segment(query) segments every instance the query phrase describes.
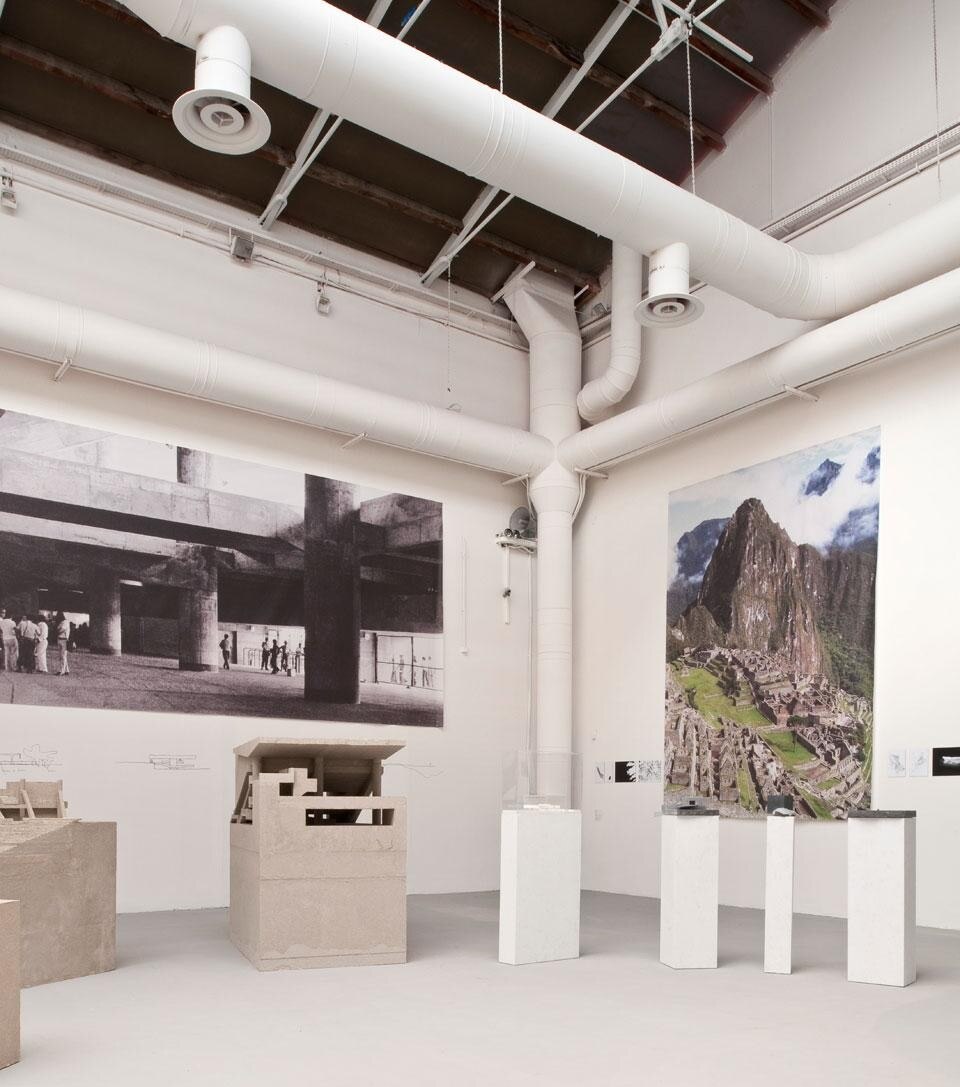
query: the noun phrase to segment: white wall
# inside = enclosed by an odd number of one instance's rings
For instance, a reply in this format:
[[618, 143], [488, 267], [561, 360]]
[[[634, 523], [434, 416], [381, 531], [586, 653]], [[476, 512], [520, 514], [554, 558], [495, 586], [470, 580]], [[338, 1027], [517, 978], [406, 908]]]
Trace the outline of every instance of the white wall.
[[[71, 815], [119, 823], [119, 910], [125, 911], [218, 906], [226, 904], [228, 822], [233, 800], [233, 746], [256, 735], [385, 736], [409, 743], [385, 774], [385, 790], [410, 798], [409, 887], [414, 893], [488, 889], [497, 886], [502, 754], [518, 746], [528, 707], [527, 651], [529, 622], [526, 562], [515, 560], [512, 623], [502, 623], [501, 556], [492, 539], [523, 495], [493, 475], [364, 443], [342, 450], [343, 439], [314, 430], [74, 373], [54, 385], [50, 366], [0, 354], [0, 407], [74, 422], [435, 499], [444, 503], [445, 727], [439, 730], [245, 718], [12, 706], [0, 706], [0, 753], [35, 744], [60, 753], [50, 777], [63, 777]], [[236, 266], [224, 253], [49, 194], [17, 179], [20, 208], [2, 219], [3, 253], [0, 281], [238, 348], [368, 386], [444, 404], [456, 399], [467, 413], [522, 424], [527, 414], [526, 351], [454, 332], [449, 357], [443, 325], [336, 291], [333, 314], [324, 319], [313, 310], [314, 283], [277, 270]], [[205, 770], [162, 772], [142, 764], [153, 754], [195, 754]], [[466, 629], [460, 613], [465, 568]]]
[[[577, 740], [584, 759], [584, 885], [595, 889], [657, 895], [660, 786], [592, 785], [588, 773], [596, 759], [657, 758], [662, 754], [668, 494], [674, 489], [879, 423], [883, 453], [877, 613], [875, 806], [918, 810], [919, 923], [960, 929], [960, 875], [947, 858], [960, 831], [960, 794], [950, 778], [890, 780], [883, 776], [888, 749], [958, 743], [951, 687], [952, 649], [956, 633], [955, 539], [960, 528], [955, 477], [959, 456], [960, 340], [955, 334], [824, 387], [818, 405], [790, 400], [710, 430], [613, 470], [610, 480], [593, 485], [576, 530]], [[763, 224], [934, 134], [931, 7], [888, 0], [845, 0], [833, 7], [831, 29], [813, 36], [779, 72], [774, 98], [750, 111], [728, 136], [728, 150], [698, 173], [698, 193], [757, 224]], [[671, 332], [645, 333], [641, 379], [628, 404], [649, 399], [798, 334], [802, 324], [772, 318], [706, 287], [706, 314], [699, 322]], [[960, 155], [944, 161], [940, 185], [932, 168], [805, 235], [797, 244], [812, 251], [836, 250], [873, 234], [960, 189]], [[845, 832], [843, 826], [806, 824], [798, 827], [798, 910], [845, 915]], [[734, 906], [762, 904], [762, 821], [723, 822], [721, 900]], [[960, 80], [946, 62], [960, 42], [960, 6], [939, 1], [938, 10], [944, 124], [960, 115]], [[602, 338], [587, 352], [586, 371], [592, 377], [603, 365], [609, 348]]]

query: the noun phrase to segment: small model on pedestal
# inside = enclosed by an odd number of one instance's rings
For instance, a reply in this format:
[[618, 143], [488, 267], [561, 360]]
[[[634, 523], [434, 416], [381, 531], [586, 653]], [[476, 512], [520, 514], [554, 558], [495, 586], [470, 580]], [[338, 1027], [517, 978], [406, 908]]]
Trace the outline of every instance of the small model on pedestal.
[[352, 740], [255, 739], [236, 748], [237, 799], [231, 821], [230, 939], [259, 970], [404, 963], [406, 959], [406, 810], [404, 798], [381, 797], [382, 763], [405, 745]]

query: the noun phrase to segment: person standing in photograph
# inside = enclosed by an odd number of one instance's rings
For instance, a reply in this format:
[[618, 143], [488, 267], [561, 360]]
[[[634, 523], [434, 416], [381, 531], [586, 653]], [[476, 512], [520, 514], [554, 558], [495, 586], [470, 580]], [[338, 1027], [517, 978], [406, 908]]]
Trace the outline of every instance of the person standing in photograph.
[[228, 671], [230, 667], [231, 648], [229, 635], [225, 635], [218, 645], [221, 651], [223, 662], [223, 668]]
[[280, 654], [281, 658], [281, 669], [284, 674], [288, 676], [291, 674], [290, 667], [290, 657], [288, 643], [286, 640], [282, 643]]
[[298, 645], [294, 655], [294, 669], [297, 675], [301, 673], [303, 662], [303, 645], [301, 641]]
[[35, 645], [35, 664], [37, 672], [45, 674], [48, 672], [47, 659], [47, 652], [49, 636], [49, 626], [43, 613], [39, 613], [36, 619], [37, 634]]
[[280, 652], [280, 648], [277, 640], [273, 639], [269, 654], [269, 658], [271, 669], [271, 673], [274, 675], [279, 674], [280, 669], [278, 664]]
[[18, 657], [17, 670], [33, 673], [35, 669], [35, 644], [38, 631], [36, 626], [27, 614], [23, 614], [17, 625], [18, 647]]
[[6, 608], [1, 608], [0, 613], [0, 637], [2, 637], [2, 657], [0, 657], [0, 667], [6, 671], [16, 671], [18, 660], [18, 648], [17, 627], [14, 619], [8, 616]]
[[68, 659], [68, 648], [71, 636], [72, 625], [66, 618], [63, 612], [59, 610], [54, 619], [54, 626], [56, 639], [59, 652], [60, 664], [58, 675], [62, 676], [70, 674]]
[[265, 637], [261, 645], [261, 671], [267, 671], [269, 666], [270, 650], [268, 639]]

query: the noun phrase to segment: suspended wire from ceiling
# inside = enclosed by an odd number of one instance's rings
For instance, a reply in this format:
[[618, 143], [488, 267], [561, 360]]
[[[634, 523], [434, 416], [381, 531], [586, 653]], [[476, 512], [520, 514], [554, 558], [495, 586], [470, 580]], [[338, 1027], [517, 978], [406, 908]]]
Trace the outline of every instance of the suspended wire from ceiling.
[[690, 38], [692, 30], [687, 25], [685, 37], [686, 64], [688, 110], [689, 147], [690, 155], [690, 174], [691, 192], [696, 195], [694, 123], [692, 87], [691, 56]]
[[498, 46], [499, 68], [499, 90], [502, 95], [504, 92], [504, 74], [503, 51], [503, 19], [502, 0], [498, 0]]
[[942, 198], [941, 157], [942, 159], [941, 138], [942, 128], [938, 44], [937, 21], [937, 0], [931, 0], [932, 18], [933, 58], [936, 128], [936, 160], [938, 199]]

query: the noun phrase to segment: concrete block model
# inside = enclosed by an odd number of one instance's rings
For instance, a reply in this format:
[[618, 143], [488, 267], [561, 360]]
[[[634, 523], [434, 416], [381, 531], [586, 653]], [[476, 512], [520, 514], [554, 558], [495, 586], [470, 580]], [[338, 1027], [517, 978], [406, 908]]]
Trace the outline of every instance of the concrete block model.
[[406, 811], [404, 799], [381, 797], [382, 762], [405, 745], [351, 740], [256, 739], [236, 748], [237, 796], [231, 828], [230, 938], [259, 970], [401, 963], [406, 961]]
[[116, 929], [116, 824], [49, 818], [0, 821], [0, 898], [19, 899], [22, 952], [22, 985], [26, 987], [112, 970], [115, 965]]
[[501, 870], [500, 895], [499, 962], [515, 965], [579, 957], [581, 862], [581, 814], [578, 810], [529, 808], [504, 810], [501, 817]]
[[0, 1070], [20, 1060], [20, 990], [21, 986], [19, 905], [18, 901], [0, 900]]
[[769, 973], [788, 974], [792, 973], [792, 932], [794, 888], [795, 820], [792, 815], [767, 815], [766, 822], [765, 912], [764, 917], [764, 971]]
[[661, 865], [660, 962], [676, 969], [717, 968], [719, 896], [719, 813], [715, 808], [663, 806], [661, 823]]
[[14, 782], [9, 782], [0, 787], [0, 821], [12, 820], [17, 821], [39, 818], [65, 818], [67, 806], [63, 799], [61, 781], [52, 782], [42, 781], [38, 782], [21, 780]]
[[916, 930], [916, 813], [912, 811], [865, 811], [850, 812], [848, 819], [848, 874], [847, 977], [851, 981], [904, 987], [916, 980], [915, 944]]

